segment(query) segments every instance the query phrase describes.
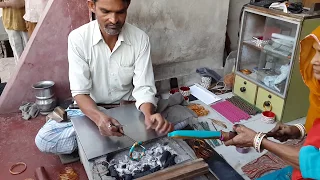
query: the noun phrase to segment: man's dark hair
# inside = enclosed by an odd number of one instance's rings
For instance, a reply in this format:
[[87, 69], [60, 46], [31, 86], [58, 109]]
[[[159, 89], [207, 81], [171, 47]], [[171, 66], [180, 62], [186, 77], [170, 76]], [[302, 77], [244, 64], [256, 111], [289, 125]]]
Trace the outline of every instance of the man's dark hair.
[[[122, 1], [128, 4], [130, 4], [131, 0], [124, 0]], [[95, 3], [99, 0], [93, 0], [94, 4]]]

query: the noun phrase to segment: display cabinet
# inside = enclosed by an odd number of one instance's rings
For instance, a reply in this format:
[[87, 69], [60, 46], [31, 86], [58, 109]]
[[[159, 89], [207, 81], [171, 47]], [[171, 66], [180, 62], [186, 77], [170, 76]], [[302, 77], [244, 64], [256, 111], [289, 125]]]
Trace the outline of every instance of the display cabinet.
[[304, 84], [299, 69], [299, 42], [308, 34], [318, 26], [320, 25], [320, 17], [315, 15], [301, 14], [290, 14], [275, 10], [252, 6], [248, 6], [243, 10], [236, 68], [236, 73], [235, 84], [233, 90], [234, 93], [262, 110], [270, 110], [274, 112], [278, 121], [288, 122], [298, 118], [306, 116], [309, 102], [308, 99], [309, 92], [307, 88]]

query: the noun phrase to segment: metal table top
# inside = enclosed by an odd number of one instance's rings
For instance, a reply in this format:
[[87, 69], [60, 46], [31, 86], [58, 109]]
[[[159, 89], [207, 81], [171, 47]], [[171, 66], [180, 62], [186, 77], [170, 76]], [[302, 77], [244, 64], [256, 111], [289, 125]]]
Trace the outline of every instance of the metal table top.
[[[74, 127], [82, 147], [83, 147], [85, 155], [87, 156], [88, 160], [110, 153], [130, 147], [134, 143], [129, 138], [125, 137], [106, 137], [101, 135], [95, 123], [85, 116], [80, 116], [71, 118]], [[138, 141], [146, 141], [161, 137], [161, 135], [159, 135], [153, 130], [146, 130], [144, 122], [144, 115], [139, 111], [138, 111], [134, 105], [128, 105], [106, 110], [103, 110], [103, 112], [119, 121], [123, 125], [125, 125], [124, 130], [125, 134]]]

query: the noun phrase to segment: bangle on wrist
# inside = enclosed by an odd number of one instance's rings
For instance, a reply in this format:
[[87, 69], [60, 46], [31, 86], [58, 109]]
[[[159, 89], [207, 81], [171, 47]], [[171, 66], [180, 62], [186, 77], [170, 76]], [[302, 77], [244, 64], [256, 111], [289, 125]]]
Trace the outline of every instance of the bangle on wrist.
[[224, 139], [222, 131], [220, 131], [221, 135], [220, 136], [220, 140], [223, 141], [224, 141]]
[[294, 124], [294, 126], [298, 128], [300, 132], [300, 138], [298, 139], [303, 139], [306, 135], [306, 131], [305, 127], [301, 124]]
[[261, 133], [259, 141], [258, 150], [259, 153], [261, 153], [261, 146], [263, 138], [267, 135], [263, 133]]
[[261, 151], [261, 146], [263, 138], [267, 135], [261, 132], [260, 132], [258, 133], [257, 133], [254, 139], [254, 140], [253, 144], [255, 149], [259, 154]]
[[256, 142], [257, 144], [257, 139], [260, 133], [257, 133], [255, 136], [254, 140], [253, 141], [253, 146], [255, 150], [257, 146]]

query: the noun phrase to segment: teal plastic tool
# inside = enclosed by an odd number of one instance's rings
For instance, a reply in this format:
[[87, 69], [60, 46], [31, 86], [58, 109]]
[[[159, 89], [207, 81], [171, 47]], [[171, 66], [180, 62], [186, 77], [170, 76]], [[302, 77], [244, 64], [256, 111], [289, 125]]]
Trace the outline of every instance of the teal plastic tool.
[[178, 130], [170, 133], [168, 133], [168, 137], [174, 138], [189, 139], [220, 139], [221, 135], [221, 132], [219, 131], [208, 131], [190, 130]]

